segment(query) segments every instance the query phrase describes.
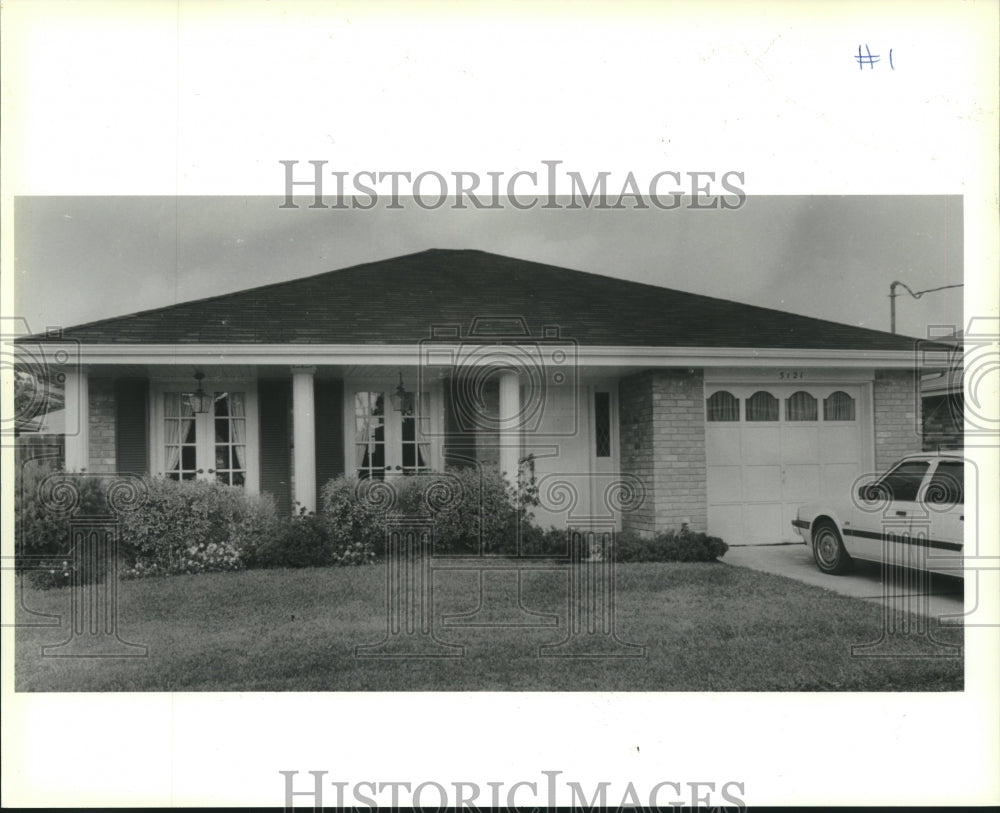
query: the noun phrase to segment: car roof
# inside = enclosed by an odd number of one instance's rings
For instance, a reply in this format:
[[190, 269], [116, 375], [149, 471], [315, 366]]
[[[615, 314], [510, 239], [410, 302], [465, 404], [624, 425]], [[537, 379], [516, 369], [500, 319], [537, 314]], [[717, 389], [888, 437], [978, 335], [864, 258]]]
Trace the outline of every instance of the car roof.
[[943, 460], [964, 461], [963, 454], [956, 452], [952, 452], [940, 451], [938, 452], [933, 452], [917, 453], [906, 455], [898, 459], [894, 465], [904, 461], [913, 460]]

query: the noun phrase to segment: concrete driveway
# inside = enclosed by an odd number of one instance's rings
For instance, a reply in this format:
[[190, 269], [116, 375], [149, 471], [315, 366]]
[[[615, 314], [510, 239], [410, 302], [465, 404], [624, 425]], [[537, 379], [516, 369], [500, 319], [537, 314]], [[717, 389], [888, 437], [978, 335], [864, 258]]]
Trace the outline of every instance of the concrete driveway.
[[957, 578], [926, 574], [914, 574], [909, 584], [891, 585], [891, 592], [882, 586], [882, 565], [855, 560], [852, 571], [844, 575], [830, 575], [820, 572], [813, 559], [811, 547], [803, 542], [771, 545], [732, 545], [720, 561], [730, 565], [745, 567], [790, 578], [842, 594], [890, 606], [895, 610], [905, 610], [940, 619], [946, 616], [961, 616], [964, 612], [964, 598], [963, 581]]

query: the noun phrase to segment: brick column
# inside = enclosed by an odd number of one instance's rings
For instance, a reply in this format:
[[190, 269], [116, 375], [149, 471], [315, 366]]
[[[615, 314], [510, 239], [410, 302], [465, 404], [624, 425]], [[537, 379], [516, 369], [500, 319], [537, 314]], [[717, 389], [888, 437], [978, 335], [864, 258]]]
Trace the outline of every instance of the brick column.
[[108, 378], [91, 378], [88, 383], [89, 395], [89, 473], [113, 473], [116, 468], [116, 410], [114, 384], [113, 380]]
[[655, 498], [657, 530], [679, 529], [686, 521], [692, 530], [705, 531], [707, 527], [707, 465], [706, 461], [703, 374], [701, 370], [671, 369], [656, 372], [653, 376], [653, 441], [656, 493]]
[[875, 445], [875, 463], [877, 471], [882, 471], [902, 456], [922, 451], [920, 404], [917, 379], [914, 370], [876, 370], [873, 389]]
[[647, 488], [647, 500], [636, 512], [623, 514], [623, 529], [645, 533], [678, 529], [686, 522], [692, 530], [704, 531], [707, 526], [707, 471], [705, 445], [703, 373], [699, 370], [667, 369], [646, 371], [624, 379], [619, 383], [621, 471], [640, 477]]

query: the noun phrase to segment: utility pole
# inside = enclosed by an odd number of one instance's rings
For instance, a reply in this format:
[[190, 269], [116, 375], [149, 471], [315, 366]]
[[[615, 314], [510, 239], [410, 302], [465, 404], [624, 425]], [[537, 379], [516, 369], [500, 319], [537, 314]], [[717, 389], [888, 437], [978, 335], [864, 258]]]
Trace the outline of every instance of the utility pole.
[[889, 292], [890, 304], [891, 333], [896, 334], [896, 299], [898, 295], [895, 289], [899, 286], [903, 287], [914, 299], [920, 299], [924, 294], [937, 291], [953, 288], [964, 287], [964, 284], [952, 284], [916, 292], [913, 291], [904, 283], [898, 280], [891, 283]]

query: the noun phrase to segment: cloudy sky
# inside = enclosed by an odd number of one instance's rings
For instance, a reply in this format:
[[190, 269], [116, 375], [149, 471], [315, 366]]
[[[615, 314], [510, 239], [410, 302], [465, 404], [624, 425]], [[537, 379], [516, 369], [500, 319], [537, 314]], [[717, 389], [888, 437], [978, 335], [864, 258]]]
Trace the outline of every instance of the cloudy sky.
[[[916, 291], [963, 281], [963, 209], [959, 196], [749, 197], [740, 210], [491, 210], [422, 209], [411, 202], [402, 209], [342, 210], [279, 209], [280, 199], [260, 197], [25, 197], [16, 203], [16, 314], [27, 319], [31, 330], [70, 325], [238, 290], [431, 248], [474, 248], [888, 331], [890, 282], [898, 278]], [[898, 332], [925, 337], [928, 325], [962, 324], [962, 289], [898, 299]]]

